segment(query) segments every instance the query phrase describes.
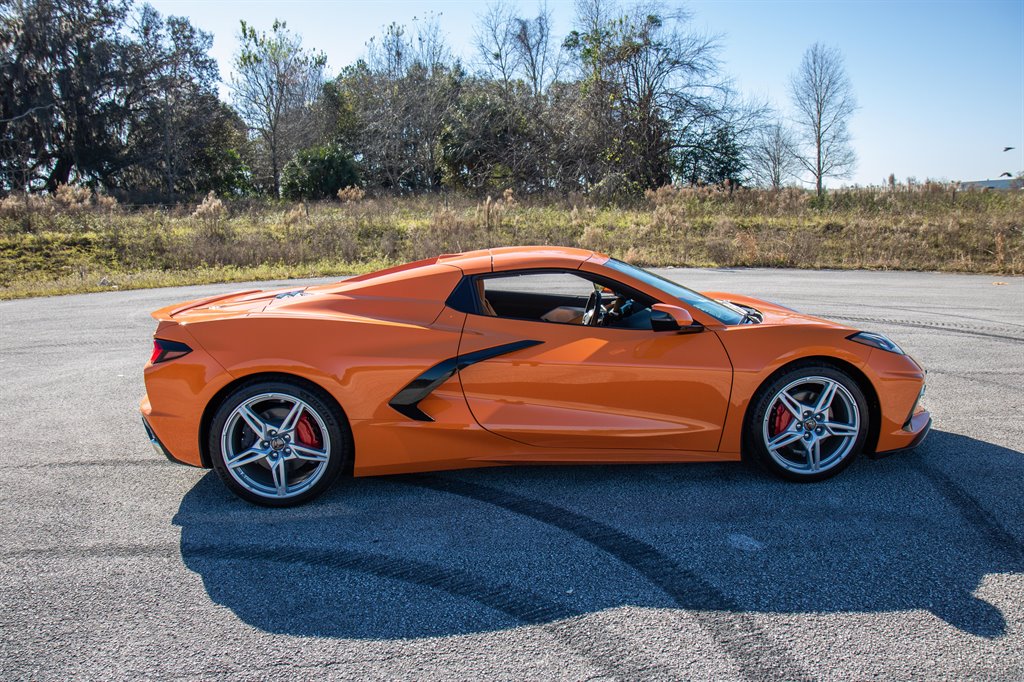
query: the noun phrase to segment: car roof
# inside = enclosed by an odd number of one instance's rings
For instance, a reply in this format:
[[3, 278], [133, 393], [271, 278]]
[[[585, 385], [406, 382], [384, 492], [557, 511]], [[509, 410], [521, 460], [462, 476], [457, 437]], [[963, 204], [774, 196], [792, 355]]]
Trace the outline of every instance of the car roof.
[[437, 262], [459, 267], [465, 274], [474, 274], [532, 268], [568, 267], [574, 269], [598, 255], [592, 250], [568, 247], [552, 246], [518, 246], [487, 249], [439, 256]]
[[608, 258], [590, 250], [568, 247], [546, 246], [523, 246], [485, 249], [453, 254], [443, 254], [436, 257], [408, 263], [330, 284], [308, 287], [309, 293], [353, 293], [357, 291], [367, 291], [387, 285], [428, 277], [448, 271], [457, 270], [469, 275], [524, 269], [540, 269], [553, 268], [578, 269], [584, 262], [595, 258], [602, 262]]

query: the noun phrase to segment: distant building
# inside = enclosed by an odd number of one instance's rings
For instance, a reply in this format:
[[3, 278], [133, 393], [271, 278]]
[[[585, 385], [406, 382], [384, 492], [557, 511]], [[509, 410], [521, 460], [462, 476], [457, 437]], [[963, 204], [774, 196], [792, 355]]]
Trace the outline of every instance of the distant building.
[[1003, 179], [972, 181], [962, 181], [958, 183], [959, 189], [964, 190], [996, 190], [1001, 191], [1018, 190], [1024, 188], [1024, 180], [1016, 179]]

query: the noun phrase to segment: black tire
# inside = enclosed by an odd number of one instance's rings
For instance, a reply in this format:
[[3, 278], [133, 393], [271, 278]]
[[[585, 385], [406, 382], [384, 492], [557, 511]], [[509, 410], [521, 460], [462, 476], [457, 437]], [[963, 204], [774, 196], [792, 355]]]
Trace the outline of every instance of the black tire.
[[[744, 427], [744, 443], [760, 464], [776, 475], [791, 481], [810, 482], [820, 481], [836, 475], [849, 466], [864, 447], [870, 427], [870, 415], [866, 398], [858, 383], [842, 369], [822, 362], [797, 366], [772, 379], [760, 388], [752, 401]], [[822, 412], [802, 409], [815, 406], [830, 383], [836, 385], [828, 409]], [[794, 401], [792, 405], [780, 394], [785, 390]], [[800, 412], [799, 420], [793, 412]], [[817, 444], [817, 455], [812, 455]]]
[[[249, 502], [269, 507], [286, 507], [300, 505], [313, 499], [328, 489], [346, 467], [352, 452], [351, 432], [343, 414], [322, 391], [288, 380], [253, 381], [239, 387], [223, 400], [212, 418], [207, 436], [208, 450], [213, 468], [224, 483], [235, 495]], [[249, 410], [267, 430], [261, 435], [241, 413]], [[291, 430], [283, 428], [293, 409], [299, 410]], [[229, 468], [228, 457], [236, 464]]]

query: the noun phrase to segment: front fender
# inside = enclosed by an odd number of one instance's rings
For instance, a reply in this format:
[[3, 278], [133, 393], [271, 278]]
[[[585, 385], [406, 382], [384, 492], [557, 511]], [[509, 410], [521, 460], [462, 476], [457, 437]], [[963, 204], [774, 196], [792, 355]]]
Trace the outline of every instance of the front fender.
[[871, 378], [870, 372], [866, 371], [872, 348], [846, 340], [849, 330], [813, 325], [796, 325], [776, 326], [743, 325], [714, 331], [722, 341], [734, 367], [733, 382], [728, 411], [719, 448], [720, 453], [736, 454], [740, 452], [742, 441], [744, 420], [758, 389], [774, 374], [783, 367], [804, 359], [827, 358], [847, 363]]

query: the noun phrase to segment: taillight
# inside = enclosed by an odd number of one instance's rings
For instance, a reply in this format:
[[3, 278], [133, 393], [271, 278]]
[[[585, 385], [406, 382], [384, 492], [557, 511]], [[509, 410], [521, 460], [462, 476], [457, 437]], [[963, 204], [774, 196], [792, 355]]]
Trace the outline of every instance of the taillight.
[[162, 339], [154, 338], [153, 347], [153, 351], [150, 360], [151, 364], [155, 364], [182, 357], [189, 353], [193, 350], [184, 343]]

